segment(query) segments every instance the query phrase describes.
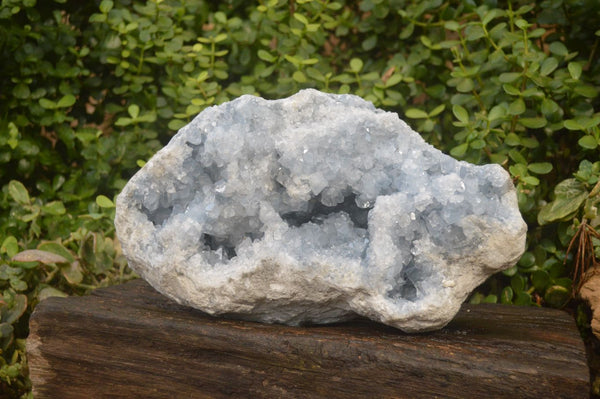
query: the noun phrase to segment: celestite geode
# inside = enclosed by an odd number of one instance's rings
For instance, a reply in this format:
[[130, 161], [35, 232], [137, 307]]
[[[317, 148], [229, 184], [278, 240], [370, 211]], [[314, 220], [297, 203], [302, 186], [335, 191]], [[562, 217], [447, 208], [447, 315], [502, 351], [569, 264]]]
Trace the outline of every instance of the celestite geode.
[[249, 95], [205, 110], [186, 126], [132, 178], [118, 197], [115, 226], [129, 265], [159, 291], [181, 303], [211, 313], [270, 323], [329, 323], [362, 315], [408, 332], [438, 329], [450, 321], [471, 291], [493, 273], [512, 267], [524, 251], [526, 226], [518, 210], [515, 189], [508, 174], [498, 165], [477, 166], [453, 159], [429, 145], [394, 113], [382, 111], [357, 96], [326, 94], [308, 88], [286, 99], [271, 101]]

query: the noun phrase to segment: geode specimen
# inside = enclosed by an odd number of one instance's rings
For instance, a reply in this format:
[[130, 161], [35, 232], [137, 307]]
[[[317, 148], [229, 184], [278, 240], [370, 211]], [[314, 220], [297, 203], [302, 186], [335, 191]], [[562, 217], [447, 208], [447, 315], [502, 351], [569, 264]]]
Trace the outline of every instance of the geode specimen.
[[181, 303], [209, 313], [265, 322], [291, 324], [336, 322], [361, 315], [409, 332], [441, 328], [452, 319], [469, 293], [493, 273], [511, 267], [524, 251], [526, 228], [518, 209], [515, 189], [508, 174], [498, 165], [477, 166], [451, 158], [430, 146], [393, 113], [382, 111], [357, 96], [327, 94], [308, 89], [286, 99], [271, 101], [249, 95], [205, 110], [186, 126], [131, 179], [117, 199], [116, 229], [130, 266], [162, 293]]

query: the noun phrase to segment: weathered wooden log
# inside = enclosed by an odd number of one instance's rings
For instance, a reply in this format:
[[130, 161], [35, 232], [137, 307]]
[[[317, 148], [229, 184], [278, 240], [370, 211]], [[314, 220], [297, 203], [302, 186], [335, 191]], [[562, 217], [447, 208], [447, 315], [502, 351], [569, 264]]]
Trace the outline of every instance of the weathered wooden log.
[[430, 398], [437, 397], [460, 398], [589, 398], [589, 378], [584, 346], [572, 318], [566, 313], [558, 310], [496, 305], [464, 305], [457, 317], [445, 328], [437, 332], [421, 334], [405, 334], [393, 328], [365, 320], [326, 326], [293, 327], [213, 318], [195, 310], [180, 306], [162, 296], [140, 279], [120, 286], [97, 290], [88, 297], [51, 298], [39, 304], [31, 319], [28, 346], [30, 373], [36, 398], [326, 398]]

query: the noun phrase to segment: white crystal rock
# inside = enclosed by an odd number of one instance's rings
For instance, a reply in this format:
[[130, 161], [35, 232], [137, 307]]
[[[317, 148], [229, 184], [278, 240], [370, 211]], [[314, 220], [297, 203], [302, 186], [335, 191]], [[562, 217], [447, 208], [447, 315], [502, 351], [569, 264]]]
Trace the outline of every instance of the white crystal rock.
[[515, 189], [507, 172], [498, 165], [478, 166], [456, 160], [431, 147], [394, 113], [382, 111], [357, 96], [326, 94], [309, 88], [283, 100], [271, 101], [247, 95], [227, 103], [206, 109], [185, 127], [130, 180], [117, 199], [116, 230], [129, 264], [156, 289], [176, 301], [209, 313], [271, 323], [299, 324], [336, 322], [361, 315], [409, 332], [441, 328], [453, 318], [470, 292], [492, 274], [513, 266], [525, 249], [526, 226], [519, 212]]

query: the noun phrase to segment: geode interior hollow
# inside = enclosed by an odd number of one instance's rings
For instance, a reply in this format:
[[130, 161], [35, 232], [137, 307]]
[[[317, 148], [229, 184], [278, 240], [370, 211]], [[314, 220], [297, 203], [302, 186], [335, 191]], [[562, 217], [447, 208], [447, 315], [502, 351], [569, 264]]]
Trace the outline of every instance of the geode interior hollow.
[[513, 266], [525, 249], [526, 226], [518, 209], [515, 189], [507, 172], [499, 164], [478, 166], [454, 159], [429, 145], [394, 113], [382, 111], [357, 96], [327, 94], [309, 88], [285, 99], [271, 101], [249, 95], [206, 109], [180, 131], [130, 180], [117, 199], [115, 226], [129, 265], [157, 290], [179, 302], [206, 312], [255, 321], [292, 324], [340, 322], [359, 315], [411, 332], [438, 329], [450, 322], [469, 293], [490, 275]]

